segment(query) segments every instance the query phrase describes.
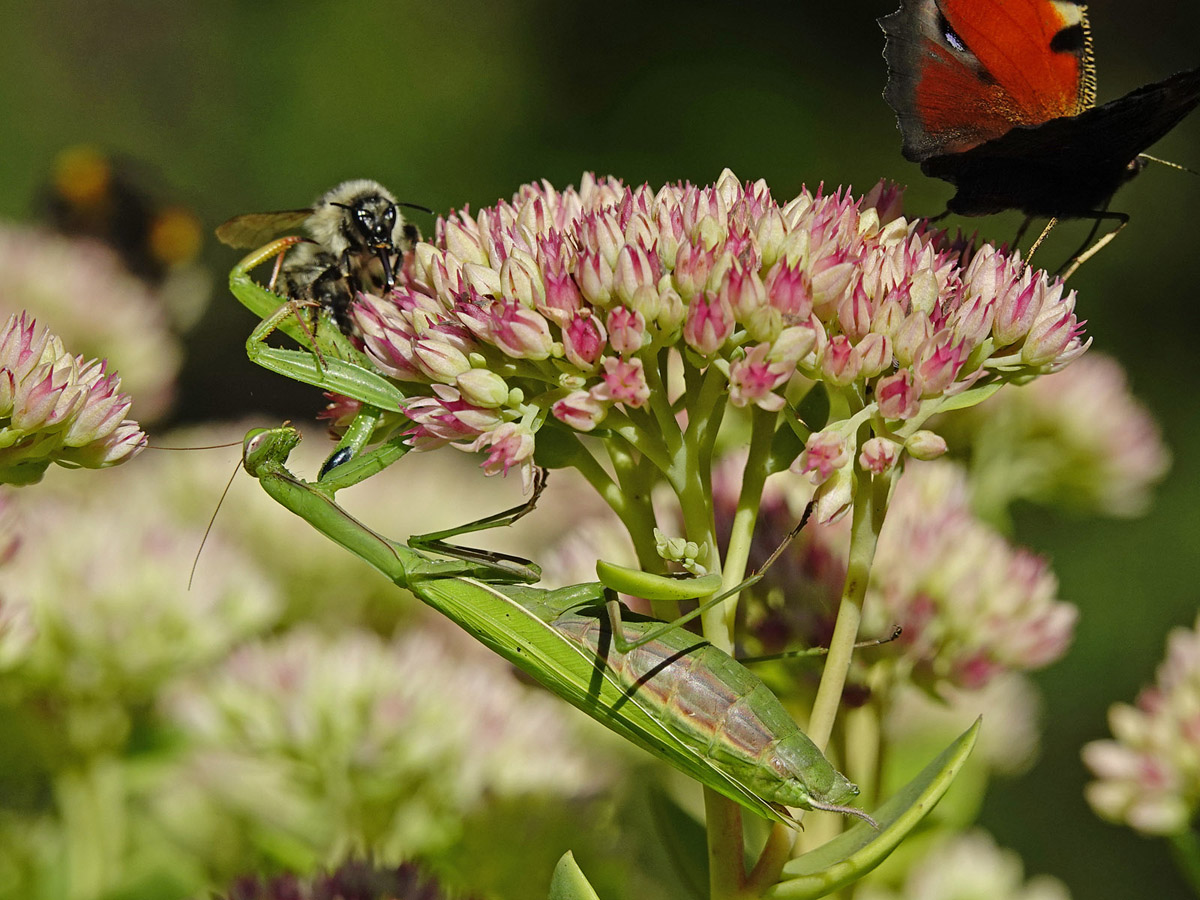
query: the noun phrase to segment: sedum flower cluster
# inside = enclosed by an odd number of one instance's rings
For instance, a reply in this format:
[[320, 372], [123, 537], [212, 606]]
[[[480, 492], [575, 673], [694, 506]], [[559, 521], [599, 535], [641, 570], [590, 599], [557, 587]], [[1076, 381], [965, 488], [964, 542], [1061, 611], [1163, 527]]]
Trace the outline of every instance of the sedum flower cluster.
[[[136, 400], [142, 421], [155, 420], [167, 412], [175, 392], [175, 381], [184, 356], [180, 341], [172, 332], [162, 289], [154, 290], [124, 268], [117, 254], [94, 239], [59, 236], [36, 228], [0, 223], [0, 316], [25, 310], [41, 321], [50, 324], [69, 346], [88, 356], [105, 357], [121, 371], [126, 391]], [[207, 283], [188, 287], [186, 291], [203, 301], [208, 291]]]
[[[779, 412], [792, 400], [800, 378], [845, 396], [850, 415], [812, 436], [796, 467], [829, 494], [824, 518], [843, 510], [850, 465], [860, 452], [871, 469], [888, 469], [905, 447], [921, 455], [937, 455], [940, 442], [919, 426], [945, 401], [984, 379], [1024, 376], [1058, 369], [1085, 351], [1073, 291], [988, 245], [973, 254], [899, 215], [900, 191], [882, 183], [865, 198], [805, 191], [789, 201], [777, 202], [764, 182], [742, 183], [727, 170], [713, 186], [628, 187], [615, 179], [585, 175], [578, 189], [556, 190], [547, 183], [525, 185], [511, 200], [473, 214], [464, 210], [439, 221], [435, 242], [418, 244], [406, 282], [386, 299], [361, 296], [353, 314], [371, 359], [385, 373], [412, 386], [406, 411], [413, 421], [412, 440], [421, 449], [447, 444], [486, 453], [485, 471], [529, 470], [538, 432], [549, 420], [577, 433], [631, 428], [652, 437], [674, 412], [666, 399], [664, 351], [678, 350], [696, 371], [719, 379], [731, 405]], [[869, 420], [877, 436], [861, 449], [854, 445], [857, 426]]]
[[88, 360], [65, 351], [62, 341], [23, 313], [11, 315], [0, 330], [0, 482], [22, 484], [38, 482], [52, 461], [68, 467], [102, 468], [125, 462], [143, 449], [147, 439], [136, 422], [124, 418], [132, 405], [129, 396], [119, 392], [120, 378], [108, 372], [107, 361]]
[[[410, 629], [392, 643], [359, 629], [331, 637], [300, 627], [275, 640], [240, 648], [212, 674], [181, 685], [165, 699], [164, 710], [194, 749], [177, 789], [189, 787], [233, 818], [250, 823], [248, 834], [236, 840], [268, 847], [283, 834], [307, 848], [313, 861], [344, 856], [347, 851], [367, 852], [384, 862], [442, 849], [456, 837], [465, 817], [490, 798], [543, 794], [577, 794], [595, 789], [598, 766], [575, 745], [556, 700], [521, 686], [498, 660], [467, 645], [450, 649], [432, 629]], [[193, 810], [183, 809], [171, 828], [189, 831]]]
[[1200, 805], [1200, 619], [1193, 630], [1177, 628], [1168, 636], [1166, 660], [1158, 668], [1156, 684], [1141, 691], [1135, 705], [1115, 704], [1109, 709], [1109, 724], [1115, 739], [1090, 742], [1083, 749], [1083, 760], [1098, 779], [1087, 786], [1086, 797], [1096, 814], [1109, 821], [1124, 824], [1147, 835], [1175, 835], [1187, 830]]

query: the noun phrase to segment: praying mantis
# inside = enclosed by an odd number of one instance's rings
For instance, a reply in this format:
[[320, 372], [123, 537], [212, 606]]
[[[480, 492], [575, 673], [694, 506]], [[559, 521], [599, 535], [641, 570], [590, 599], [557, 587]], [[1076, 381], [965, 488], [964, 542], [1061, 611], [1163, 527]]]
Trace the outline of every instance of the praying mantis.
[[[975, 725], [902, 790], [869, 814], [849, 804], [858, 791], [802, 732], [763, 681], [722, 650], [684, 630], [627, 612], [615, 600], [616, 589], [651, 599], [697, 599], [715, 594], [720, 576], [679, 579], [601, 564], [598, 581], [553, 590], [534, 586], [539, 570], [524, 560], [447, 545], [442, 539], [469, 530], [506, 526], [531, 508], [530, 503], [462, 529], [395, 542], [346, 513], [335, 501], [336, 491], [370, 477], [401, 459], [409, 449], [394, 427], [404, 422], [401, 390], [368, 367], [359, 351], [325, 320], [305, 328], [292, 304], [252, 281], [249, 271], [297, 242], [285, 237], [247, 256], [230, 274], [231, 291], [263, 320], [246, 344], [250, 359], [280, 374], [360, 400], [363, 407], [315, 481], [305, 481], [287, 470], [287, 459], [300, 434], [290, 427], [250, 431], [244, 443], [244, 467], [273, 499], [448, 618], [543, 685], [596, 720], [716, 792], [775, 823], [796, 824], [787, 807], [843, 813], [860, 820], [832, 842], [796, 861], [772, 889], [772, 897], [816, 897], [851, 881], [881, 861], [917, 823], [948, 787], [974, 745]], [[270, 347], [264, 341], [274, 329], [287, 333], [309, 349], [297, 351]], [[383, 434], [384, 442], [367, 452], [363, 450]], [[704, 604], [720, 603], [722, 593]]]

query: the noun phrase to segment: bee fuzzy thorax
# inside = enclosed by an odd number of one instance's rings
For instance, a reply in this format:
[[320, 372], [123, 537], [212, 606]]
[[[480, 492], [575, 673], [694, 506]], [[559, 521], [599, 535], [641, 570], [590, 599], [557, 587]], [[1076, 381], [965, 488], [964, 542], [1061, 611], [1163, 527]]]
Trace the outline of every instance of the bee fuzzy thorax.
[[378, 182], [366, 179], [357, 179], [341, 183], [318, 198], [306, 226], [312, 238], [319, 244], [338, 256], [349, 250], [367, 250], [384, 243], [391, 246], [404, 246], [404, 221], [397, 211], [397, 202], [392, 194]]

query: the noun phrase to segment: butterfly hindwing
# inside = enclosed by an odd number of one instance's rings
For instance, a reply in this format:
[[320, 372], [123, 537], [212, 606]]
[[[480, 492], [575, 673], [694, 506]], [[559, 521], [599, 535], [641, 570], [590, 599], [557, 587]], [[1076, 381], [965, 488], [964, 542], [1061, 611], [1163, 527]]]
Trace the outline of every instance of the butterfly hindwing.
[[947, 207], [962, 215], [983, 215], [1015, 208], [1033, 216], [1088, 217], [1103, 209], [1115, 190], [1138, 171], [1137, 156], [1159, 140], [1200, 103], [1200, 69], [1193, 69], [1141, 88], [1125, 96], [1075, 116], [1056, 118], [1033, 127], [1015, 127], [1005, 134], [964, 152], [928, 158], [921, 165], [925, 173], [954, 183], [959, 190]]

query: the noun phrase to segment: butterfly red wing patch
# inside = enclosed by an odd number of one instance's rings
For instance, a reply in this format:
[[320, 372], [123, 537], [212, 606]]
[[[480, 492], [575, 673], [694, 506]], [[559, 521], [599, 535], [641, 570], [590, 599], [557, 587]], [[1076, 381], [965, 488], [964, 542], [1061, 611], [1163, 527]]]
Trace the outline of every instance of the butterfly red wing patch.
[[1018, 125], [1033, 125], [1058, 117], [1076, 115], [1091, 105], [1094, 98], [1094, 80], [1087, 23], [1081, 6], [1069, 0], [903, 0], [901, 10], [879, 21], [888, 36], [885, 54], [891, 73], [884, 97], [896, 112], [904, 138], [904, 156], [912, 161], [959, 152], [1000, 136]]

